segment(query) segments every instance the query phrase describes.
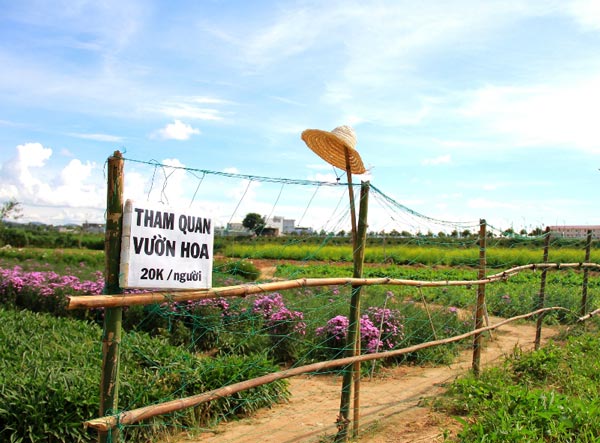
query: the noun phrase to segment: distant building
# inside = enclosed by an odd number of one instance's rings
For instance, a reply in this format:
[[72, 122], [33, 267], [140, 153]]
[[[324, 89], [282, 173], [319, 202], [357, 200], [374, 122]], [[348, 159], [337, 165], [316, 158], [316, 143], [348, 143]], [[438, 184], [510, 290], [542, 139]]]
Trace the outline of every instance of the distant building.
[[242, 223], [238, 223], [232, 222], [234, 223], [228, 223], [226, 227], [219, 227], [215, 228], [215, 234], [222, 236], [231, 236], [235, 237], [246, 236], [251, 236], [255, 234], [253, 232], [244, 227]]
[[266, 219], [266, 228], [273, 228], [278, 230], [279, 234], [287, 234], [293, 231], [295, 223], [295, 220], [291, 219], [286, 219], [281, 216], [274, 216]]
[[309, 234], [313, 233], [313, 229], [309, 227], [295, 227], [295, 219], [287, 219], [282, 216], [275, 216], [269, 217], [266, 221], [266, 228], [276, 229], [278, 233], [273, 235], [284, 235], [295, 234], [299, 235], [304, 234]]
[[309, 235], [314, 233], [314, 230], [310, 227], [295, 227], [291, 233], [299, 235]]
[[86, 223], [88, 222], [82, 224], [82, 231], [88, 233], [104, 233], [105, 231], [105, 226], [104, 224], [96, 223]]
[[586, 238], [588, 230], [592, 230], [592, 238], [596, 239], [600, 238], [600, 225], [591, 225], [587, 226], [583, 225], [565, 225], [561, 226], [549, 226], [550, 234], [552, 237], [559, 238], [571, 238], [575, 239], [580, 238]]

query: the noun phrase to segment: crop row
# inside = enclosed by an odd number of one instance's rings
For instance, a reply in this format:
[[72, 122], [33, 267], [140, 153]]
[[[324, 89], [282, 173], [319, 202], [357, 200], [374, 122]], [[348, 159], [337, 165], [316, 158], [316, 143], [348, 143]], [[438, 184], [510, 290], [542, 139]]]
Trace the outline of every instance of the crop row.
[[[399, 265], [456, 266], [477, 266], [479, 259], [479, 248], [475, 247], [454, 249], [436, 246], [412, 246], [398, 245], [385, 248], [379, 247], [365, 247], [365, 263], [387, 263]], [[256, 243], [258, 244], [231, 244], [224, 247], [221, 252], [225, 257], [236, 257], [250, 259], [263, 259], [308, 261], [313, 260], [329, 262], [352, 262], [352, 250], [351, 246], [333, 245], [292, 244], [287, 246]], [[542, 251], [523, 247], [517, 248], [505, 248], [491, 247], [486, 249], [486, 256], [487, 266], [493, 268], [501, 268], [542, 262]], [[576, 263], [584, 261], [584, 250], [573, 248], [553, 249], [550, 254], [550, 261], [564, 263]], [[600, 250], [594, 250], [591, 257], [591, 261], [596, 261], [600, 259]]]

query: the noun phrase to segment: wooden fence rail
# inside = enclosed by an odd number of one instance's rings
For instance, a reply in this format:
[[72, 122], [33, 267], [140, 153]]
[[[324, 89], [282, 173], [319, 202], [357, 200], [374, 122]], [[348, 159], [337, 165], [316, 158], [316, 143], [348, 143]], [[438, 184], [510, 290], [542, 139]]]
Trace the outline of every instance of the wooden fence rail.
[[[406, 348], [396, 350], [343, 358], [310, 364], [268, 374], [255, 378], [192, 396], [127, 411], [116, 415], [97, 418], [84, 423], [85, 426], [105, 432], [120, 425], [129, 425], [156, 416], [174, 412], [196, 406], [202, 403], [229, 396], [241, 391], [256, 387], [279, 380], [307, 373], [349, 365], [354, 363], [399, 356], [405, 354], [431, 347], [443, 345], [463, 340], [472, 336], [496, 329], [511, 322], [558, 310], [571, 311], [562, 307], [548, 307], [503, 320], [495, 324], [484, 327], [456, 336], [411, 346]], [[593, 314], [588, 314], [587, 319]]]
[[68, 296], [68, 310], [106, 307], [106, 308], [167, 303], [218, 297], [246, 296], [255, 294], [281, 290], [311, 287], [345, 285], [362, 286], [385, 285], [393, 285], [421, 287], [470, 286], [485, 284], [506, 280], [512, 276], [527, 270], [544, 270], [581, 269], [600, 270], [600, 264], [594, 263], [540, 263], [519, 266], [476, 280], [438, 281], [429, 281], [397, 279], [385, 277], [381, 278], [305, 278], [293, 280], [239, 285], [201, 290], [162, 291], [137, 294], [92, 295], [88, 296]]

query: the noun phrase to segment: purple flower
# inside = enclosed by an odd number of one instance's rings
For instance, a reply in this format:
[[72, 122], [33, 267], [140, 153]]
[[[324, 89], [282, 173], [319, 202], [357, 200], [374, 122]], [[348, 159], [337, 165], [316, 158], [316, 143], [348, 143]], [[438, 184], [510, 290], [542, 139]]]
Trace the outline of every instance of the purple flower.
[[287, 308], [284, 303], [283, 298], [280, 293], [272, 293], [259, 297], [253, 302], [252, 313], [262, 316], [265, 322], [265, 327], [269, 329], [270, 333], [278, 335], [285, 335], [291, 333], [296, 333], [301, 335], [305, 335], [306, 325], [303, 321], [303, 313], [298, 311], [292, 311]]
[[[362, 348], [368, 353], [372, 353], [377, 352], [383, 348], [387, 349], [391, 349], [395, 347], [403, 337], [404, 324], [402, 324], [403, 318], [397, 310], [393, 310], [375, 307], [370, 307], [360, 319], [360, 333]], [[339, 315], [330, 319], [324, 327], [320, 327], [315, 330], [316, 336], [324, 336], [331, 346], [338, 347], [346, 342], [348, 331], [349, 321], [347, 317]]]

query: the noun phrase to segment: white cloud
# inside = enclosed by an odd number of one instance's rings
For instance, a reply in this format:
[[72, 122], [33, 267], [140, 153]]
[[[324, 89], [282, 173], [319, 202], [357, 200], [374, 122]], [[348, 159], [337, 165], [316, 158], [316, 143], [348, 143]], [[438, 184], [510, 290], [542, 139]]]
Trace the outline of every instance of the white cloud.
[[193, 192], [191, 180], [196, 180], [190, 176], [185, 169], [185, 165], [178, 158], [166, 158], [156, 165], [150, 170], [132, 169], [127, 172], [125, 178], [125, 198], [129, 199], [151, 201], [170, 205], [170, 206], [182, 208], [188, 206], [190, 202], [190, 188]]
[[17, 199], [25, 207], [23, 221], [34, 220], [47, 220], [58, 213], [68, 221], [83, 221], [91, 219], [100, 221], [104, 212], [105, 200], [105, 185], [103, 181], [103, 175], [96, 164], [88, 161], [84, 163], [77, 159], [73, 159], [63, 168], [57, 172], [46, 165], [52, 156], [53, 151], [39, 143], [26, 143], [16, 147], [16, 156], [2, 164], [0, 171], [0, 197], [9, 197]]
[[91, 176], [92, 170], [97, 166], [93, 163], [88, 161], [84, 164], [78, 159], [72, 159], [68, 164], [61, 172], [61, 176], [62, 184], [67, 187], [71, 187], [78, 186]]
[[595, 31], [600, 30], [600, 3], [596, 0], [570, 0], [565, 6], [567, 10], [584, 30], [588, 30]]
[[31, 168], [39, 168], [43, 167], [52, 154], [52, 149], [46, 148], [39, 143], [26, 143], [16, 147], [17, 153], [16, 158], [3, 165], [3, 175], [6, 174], [8, 179], [15, 180], [10, 184], [15, 184], [23, 189], [23, 192], [32, 193], [41, 185], [41, 181], [37, 178], [37, 174], [32, 173]]
[[162, 139], [167, 140], [177, 140], [182, 141], [190, 139], [192, 135], [196, 135], [200, 134], [200, 130], [192, 127], [191, 125], [183, 123], [182, 121], [176, 119], [173, 123], [168, 124], [163, 128], [155, 132], [155, 136]]
[[516, 209], [519, 207], [513, 204], [500, 201], [495, 201], [483, 198], [475, 198], [468, 200], [467, 205], [469, 208], [478, 209], [492, 209], [497, 208]]
[[308, 169], [319, 170], [327, 170], [327, 171], [331, 170], [332, 166], [324, 162], [320, 162], [322, 163], [314, 164], [308, 164], [304, 166]]
[[[50, 39], [50, 44], [58, 44], [79, 49], [94, 50], [116, 51], [124, 47], [140, 28], [140, 20], [145, 14], [148, 8], [147, 4], [134, 1], [123, 3], [117, 0], [108, 0], [100, 2], [60, 0], [50, 5], [43, 2], [20, 2], [7, 7], [4, 13], [14, 20], [29, 26], [33, 25], [39, 28], [47, 27], [54, 30]], [[48, 44], [45, 40], [42, 44]]]
[[69, 135], [73, 137], [91, 140], [107, 142], [120, 142], [124, 139], [121, 137], [108, 134], [94, 133], [69, 133]]
[[446, 154], [433, 158], [425, 159], [422, 161], [422, 165], [434, 165], [447, 164], [451, 163], [452, 159], [450, 154]]
[[193, 96], [191, 97], [177, 97], [171, 100], [165, 101], [157, 105], [145, 107], [144, 111], [157, 112], [166, 116], [179, 119], [183, 118], [188, 119], [210, 121], [220, 121], [224, 119], [223, 112], [214, 107], [208, 107], [205, 105], [220, 105], [231, 104], [228, 101], [212, 97]]
[[600, 128], [595, 117], [600, 114], [600, 73], [577, 81], [573, 79], [567, 84], [543, 85], [528, 87], [511, 87], [489, 86], [475, 91], [470, 101], [461, 111], [465, 116], [480, 120], [490, 130], [507, 136], [514, 143], [521, 146], [530, 146], [551, 147], [562, 146], [600, 152]]

